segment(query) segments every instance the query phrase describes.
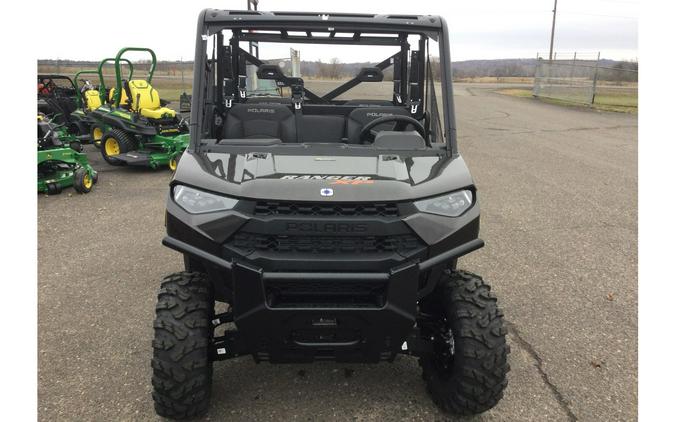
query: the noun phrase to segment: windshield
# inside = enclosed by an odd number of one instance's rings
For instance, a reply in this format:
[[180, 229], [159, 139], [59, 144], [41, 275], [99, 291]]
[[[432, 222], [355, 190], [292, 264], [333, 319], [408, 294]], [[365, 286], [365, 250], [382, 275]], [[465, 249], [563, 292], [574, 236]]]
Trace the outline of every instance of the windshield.
[[[339, 150], [358, 148], [405, 150], [447, 150], [443, 97], [446, 89], [440, 70], [440, 51], [436, 38], [424, 33], [370, 33], [366, 32], [259, 30], [252, 28], [223, 29], [202, 38], [206, 60], [196, 60], [196, 67], [201, 62], [202, 70], [196, 69], [193, 99], [193, 122], [199, 122], [198, 142], [193, 143], [196, 149], [205, 144], [211, 147], [253, 147], [257, 150], [302, 145], [307, 148], [319, 143], [323, 147], [332, 146]], [[194, 101], [201, 101], [200, 107], [194, 107]]]

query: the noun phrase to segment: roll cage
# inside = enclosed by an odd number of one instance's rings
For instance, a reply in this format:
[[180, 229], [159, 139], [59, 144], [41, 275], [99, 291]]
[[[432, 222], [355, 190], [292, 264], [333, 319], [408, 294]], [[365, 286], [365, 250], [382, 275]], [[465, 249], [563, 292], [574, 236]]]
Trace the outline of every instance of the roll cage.
[[37, 74], [37, 80], [38, 84], [42, 84], [43, 86], [42, 92], [38, 90], [38, 98], [46, 98], [54, 96], [73, 96], [77, 90], [77, 87], [71, 78], [65, 75], [55, 74]]
[[[425, 96], [434, 88], [432, 83], [425, 87], [425, 80], [430, 70], [427, 42], [431, 39], [438, 42], [440, 57], [440, 78], [443, 89], [442, 99], [444, 132], [442, 136], [444, 148], [453, 155], [457, 154], [456, 136], [447, 27], [443, 18], [435, 16], [380, 15], [291, 12], [234, 11], [206, 9], [199, 16], [197, 33], [191, 121], [191, 149], [198, 151], [202, 144], [208, 144], [209, 132], [215, 125], [221, 124], [232, 104], [247, 102], [246, 85], [246, 65], [256, 65], [258, 79], [274, 79], [278, 87], [290, 87], [292, 104], [295, 109], [309, 107], [321, 114], [323, 108], [331, 107], [330, 114], [336, 111], [332, 108], [346, 107], [345, 102], [335, 98], [364, 82], [382, 80], [382, 71], [393, 67], [393, 82], [392, 105], [406, 107], [414, 118], [429, 120], [430, 110], [425, 110]], [[400, 47], [399, 51], [371, 67], [361, 69], [360, 73], [324, 95], [319, 95], [306, 88], [302, 79], [287, 77], [275, 66], [267, 64], [240, 46], [242, 42], [254, 45], [259, 42], [394, 46]], [[412, 50], [408, 40], [409, 35], [420, 36], [416, 49]], [[233, 35], [227, 41], [223, 33], [227, 29]], [[209, 52], [208, 41], [211, 37], [214, 41]], [[427, 108], [438, 107], [435, 100]]]
[[[74, 77], [74, 84], [79, 87], [80, 82], [85, 82], [79, 77], [82, 75], [94, 75], [98, 77], [99, 81], [98, 90], [101, 103], [107, 102], [108, 98], [107, 96], [108, 90], [105, 85], [103, 70], [103, 66], [107, 63], [114, 62], [115, 58], [104, 58], [99, 64], [97, 69], [82, 70], [77, 72]], [[82, 97], [82, 92], [81, 88], [76, 90], [78, 108], [82, 108], [85, 105]], [[133, 63], [127, 59], [122, 59], [122, 61], [126, 63], [129, 69], [128, 79], [131, 80], [133, 76]]]

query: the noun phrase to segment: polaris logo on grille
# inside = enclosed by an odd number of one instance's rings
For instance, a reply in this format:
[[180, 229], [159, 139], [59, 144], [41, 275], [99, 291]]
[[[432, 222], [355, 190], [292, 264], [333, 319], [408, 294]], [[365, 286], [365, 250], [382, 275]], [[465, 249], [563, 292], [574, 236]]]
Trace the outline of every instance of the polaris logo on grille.
[[368, 228], [366, 224], [352, 223], [326, 223], [304, 222], [290, 222], [286, 224], [286, 231], [291, 232], [306, 232], [329, 233], [359, 233], [366, 232]]
[[276, 111], [274, 109], [264, 108], [249, 108], [245, 111], [252, 113], [263, 113], [274, 114]]

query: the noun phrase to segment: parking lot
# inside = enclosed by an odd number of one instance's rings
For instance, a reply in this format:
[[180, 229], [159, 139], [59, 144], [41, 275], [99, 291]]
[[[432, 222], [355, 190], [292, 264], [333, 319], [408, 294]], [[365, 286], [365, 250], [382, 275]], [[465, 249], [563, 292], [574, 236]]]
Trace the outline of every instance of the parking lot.
[[[492, 92], [497, 86], [457, 84], [455, 96], [460, 151], [468, 163], [478, 187], [482, 210], [481, 235], [487, 246], [460, 260], [460, 266], [483, 275], [492, 285], [508, 320], [511, 370], [505, 397], [495, 409], [471, 420], [635, 420], [637, 416], [637, 115], [556, 106], [525, 98], [508, 97]], [[89, 195], [79, 195], [69, 188], [59, 196], [38, 197], [39, 351], [39, 420], [156, 420], [150, 393], [152, 320], [159, 279], [182, 268], [181, 255], [162, 246], [164, 207], [171, 172], [107, 166], [93, 146], [85, 147], [94, 168], [100, 171], [99, 183]], [[363, 365], [322, 363], [311, 365], [256, 365], [250, 357], [215, 364], [214, 387], [209, 420], [445, 420], [426, 393], [416, 360], [400, 356], [393, 364]]]

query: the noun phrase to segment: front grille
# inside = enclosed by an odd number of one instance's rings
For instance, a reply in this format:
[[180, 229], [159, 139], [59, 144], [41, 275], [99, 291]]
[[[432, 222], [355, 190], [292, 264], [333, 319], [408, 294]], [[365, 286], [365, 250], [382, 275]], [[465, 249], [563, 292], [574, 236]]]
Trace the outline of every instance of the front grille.
[[396, 203], [301, 203], [287, 202], [257, 201], [255, 208], [255, 215], [264, 216], [329, 216], [358, 217], [365, 216], [396, 217], [400, 214]]
[[338, 307], [381, 307], [385, 305], [387, 282], [368, 282], [324, 281], [279, 280], [277, 281], [267, 281], [264, 286], [268, 305], [272, 307], [294, 308], [299, 307], [321, 307], [325, 308]]
[[408, 234], [388, 236], [365, 236], [361, 237], [349, 236], [307, 236], [271, 235], [243, 232], [239, 232], [228, 241], [229, 245], [244, 252], [263, 251], [285, 253], [294, 253], [294, 252], [319, 254], [324, 253], [372, 253], [393, 252], [403, 254], [410, 252], [423, 246], [420, 240], [414, 234]]

